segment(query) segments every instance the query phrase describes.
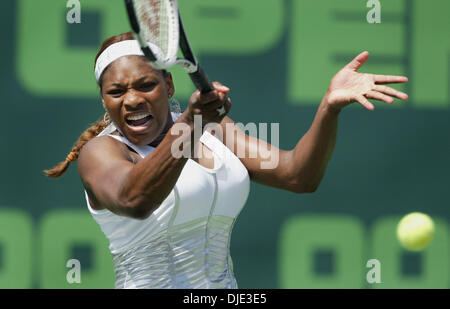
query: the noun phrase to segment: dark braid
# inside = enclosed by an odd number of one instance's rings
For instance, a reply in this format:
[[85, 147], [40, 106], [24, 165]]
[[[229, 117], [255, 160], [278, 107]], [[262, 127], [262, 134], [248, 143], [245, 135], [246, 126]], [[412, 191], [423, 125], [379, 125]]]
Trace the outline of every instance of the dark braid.
[[[67, 169], [69, 167], [70, 163], [76, 161], [82, 148], [88, 141], [97, 136], [100, 132], [104, 130], [108, 124], [105, 120], [101, 119], [82, 133], [72, 148], [70, 152], [66, 157], [65, 161], [60, 162], [53, 168], [49, 170], [44, 170], [44, 172], [48, 177], [52, 177], [56, 178], [61, 176]], [[108, 119], [108, 116], [105, 116], [106, 120]]]

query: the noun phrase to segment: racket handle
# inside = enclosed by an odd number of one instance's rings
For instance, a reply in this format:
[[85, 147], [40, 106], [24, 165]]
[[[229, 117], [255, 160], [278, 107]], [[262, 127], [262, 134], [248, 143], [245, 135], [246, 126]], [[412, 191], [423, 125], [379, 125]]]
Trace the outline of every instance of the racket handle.
[[198, 65], [198, 69], [197, 71], [193, 73], [189, 73], [190, 77], [194, 84], [201, 92], [202, 93], [206, 93], [211, 91], [214, 89], [213, 86], [208, 77], [202, 68]]

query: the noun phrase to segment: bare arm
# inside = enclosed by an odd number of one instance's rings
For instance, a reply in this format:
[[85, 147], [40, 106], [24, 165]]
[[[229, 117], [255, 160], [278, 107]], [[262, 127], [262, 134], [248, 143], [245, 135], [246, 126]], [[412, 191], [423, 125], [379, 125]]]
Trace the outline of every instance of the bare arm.
[[78, 167], [80, 176], [91, 200], [119, 215], [143, 219], [147, 217], [158, 207], [171, 191], [177, 180], [188, 158], [175, 158], [171, 153], [171, 145], [178, 138], [187, 138], [177, 134], [168, 134], [153, 152], [137, 163], [133, 163], [127, 154], [126, 146], [120, 142], [106, 136], [91, 140], [82, 150], [80, 154]]
[[[367, 99], [376, 99], [390, 104], [394, 102], [393, 96], [403, 100], [408, 100], [407, 94], [381, 84], [398, 83], [404, 83], [408, 81], [407, 77], [366, 74], [356, 72], [369, 57], [369, 52], [363, 52], [336, 74], [331, 81], [330, 85], [318, 109], [311, 127], [299, 141], [292, 151], [281, 150], [260, 140], [247, 135], [234, 125], [231, 119], [225, 118], [222, 124], [226, 135], [234, 134], [233, 130], [238, 131], [236, 139], [232, 139], [232, 143], [227, 141], [227, 146], [237, 154], [236, 148], [246, 148], [245, 157], [240, 156], [241, 160], [247, 168], [253, 180], [263, 184], [299, 193], [314, 192], [318, 187], [324, 175], [335, 146], [337, 133], [338, 116], [342, 108], [356, 101], [369, 110], [374, 110], [374, 106]], [[278, 164], [269, 169], [263, 169], [261, 164], [268, 157], [277, 159]], [[257, 156], [253, 158], [249, 155], [252, 149], [257, 149]]]
[[[255, 181], [261, 184], [286, 190], [297, 193], [308, 193], [314, 191], [313, 179], [320, 179], [323, 175], [335, 144], [337, 125], [337, 115], [334, 111], [322, 110], [319, 108], [315, 121], [308, 132], [303, 136], [294, 149], [290, 151], [281, 149], [264, 141], [248, 135], [243, 132], [230, 118], [226, 117], [221, 124], [225, 133], [224, 136], [224, 141], [229, 149], [235, 153], [248, 170], [251, 180]], [[229, 137], [234, 134], [234, 138]]]
[[299, 193], [304, 192], [308, 193], [313, 192], [317, 189], [325, 173], [328, 163], [330, 160], [335, 146], [337, 133], [339, 112], [329, 108], [327, 100], [327, 96], [325, 96], [318, 109], [313, 122], [310, 128], [297, 144], [293, 150], [289, 152], [290, 160], [287, 161], [291, 164], [286, 167], [289, 171], [289, 178], [295, 192]]
[[[198, 144], [198, 140], [194, 140], [194, 134], [193, 115], [197, 114], [202, 115], [206, 122], [220, 122], [224, 116], [218, 115], [217, 108], [225, 104], [227, 111], [230, 107], [226, 94], [229, 88], [219, 88], [207, 94], [200, 94], [197, 90], [192, 96], [187, 110], [182, 114], [153, 152], [137, 163], [133, 162], [124, 144], [107, 136], [93, 139], [83, 147], [79, 157], [79, 174], [90, 199], [96, 206], [100, 205], [119, 215], [127, 216], [140, 219], [146, 219], [164, 201], [173, 188], [179, 177], [183, 168], [194, 149]], [[184, 146], [190, 149], [182, 154]]]

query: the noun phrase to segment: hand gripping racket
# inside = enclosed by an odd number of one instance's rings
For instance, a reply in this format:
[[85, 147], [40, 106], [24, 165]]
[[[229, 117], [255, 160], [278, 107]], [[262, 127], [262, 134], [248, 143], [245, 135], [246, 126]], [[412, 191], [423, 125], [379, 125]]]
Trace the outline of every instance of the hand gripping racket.
[[[125, 0], [129, 20], [135, 37], [139, 43], [144, 54], [154, 68], [159, 70], [163, 69], [167, 69], [177, 64], [182, 66], [189, 75], [194, 84], [203, 94], [213, 90], [213, 86], [206, 74], [200, 66], [193, 53], [185, 33], [179, 11], [177, 0]], [[225, 111], [224, 106], [218, 109], [221, 116]], [[184, 58], [177, 58], [179, 48]]]

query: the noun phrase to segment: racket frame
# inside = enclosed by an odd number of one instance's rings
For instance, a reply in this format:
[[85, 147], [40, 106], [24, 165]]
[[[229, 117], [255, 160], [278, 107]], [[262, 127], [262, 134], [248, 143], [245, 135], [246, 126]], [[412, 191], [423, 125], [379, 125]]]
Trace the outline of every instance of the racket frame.
[[[212, 84], [207, 75], [200, 66], [193, 52], [186, 35], [181, 18], [177, 1], [175, 0], [165, 0], [171, 3], [171, 10], [176, 10], [176, 13], [172, 12], [173, 18], [177, 17], [177, 25], [172, 25], [172, 27], [177, 27], [179, 30], [172, 34], [172, 38], [178, 40], [177, 45], [185, 58], [178, 58], [174, 61], [165, 61], [160, 58], [164, 58], [151, 48], [148, 42], [142, 37], [141, 30], [137, 16], [133, 0], [125, 0], [126, 7], [130, 23], [134, 37], [138, 41], [145, 56], [149, 61], [152, 66], [156, 69], [167, 69], [177, 64], [184, 68], [189, 75], [196, 88], [205, 93], [212, 91], [214, 89]], [[175, 24], [175, 21], [170, 21]]]

